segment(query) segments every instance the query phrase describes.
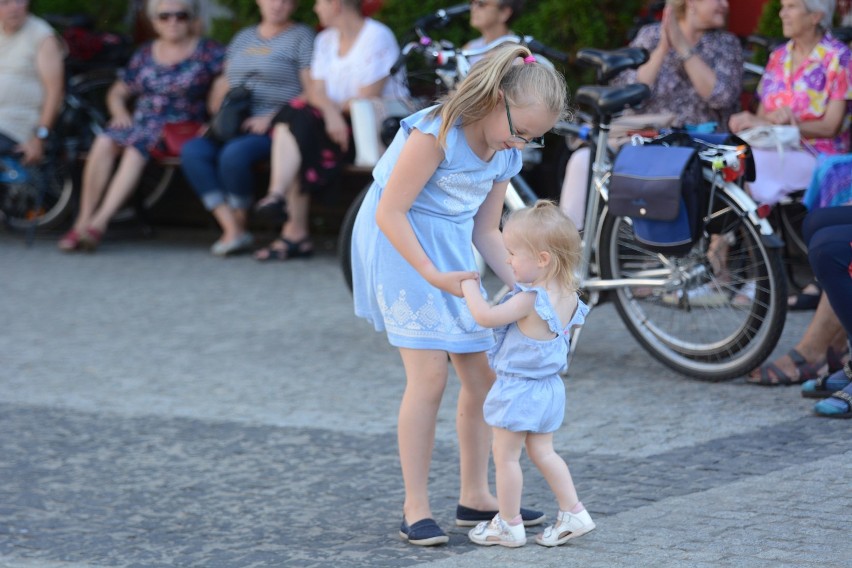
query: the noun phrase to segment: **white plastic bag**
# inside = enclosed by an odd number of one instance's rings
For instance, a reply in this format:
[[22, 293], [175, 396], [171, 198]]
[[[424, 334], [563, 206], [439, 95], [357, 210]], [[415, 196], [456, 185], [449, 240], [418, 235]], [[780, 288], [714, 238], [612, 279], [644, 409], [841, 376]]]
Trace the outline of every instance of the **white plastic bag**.
[[793, 125], [765, 125], [753, 127], [737, 133], [737, 136], [754, 148], [763, 149], [776, 149], [781, 155], [785, 149], [797, 149], [801, 148], [801, 135], [798, 127]]

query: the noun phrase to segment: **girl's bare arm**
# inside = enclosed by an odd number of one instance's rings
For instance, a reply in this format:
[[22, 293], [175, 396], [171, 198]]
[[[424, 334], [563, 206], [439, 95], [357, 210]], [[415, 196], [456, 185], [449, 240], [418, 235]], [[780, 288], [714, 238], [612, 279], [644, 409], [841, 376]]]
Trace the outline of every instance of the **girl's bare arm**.
[[420, 244], [409, 222], [407, 215], [414, 201], [423, 189], [429, 179], [436, 171], [444, 156], [434, 137], [414, 129], [404, 145], [377, 207], [376, 218], [377, 225], [391, 243], [410, 264], [432, 285], [457, 296], [462, 297], [461, 281], [467, 278], [476, 278], [476, 273], [471, 271], [441, 272], [436, 268]]

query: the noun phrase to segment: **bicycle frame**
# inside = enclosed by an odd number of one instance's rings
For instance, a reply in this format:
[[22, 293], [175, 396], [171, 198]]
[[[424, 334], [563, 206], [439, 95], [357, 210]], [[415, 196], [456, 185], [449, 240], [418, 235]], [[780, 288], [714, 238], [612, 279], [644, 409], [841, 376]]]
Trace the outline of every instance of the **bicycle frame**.
[[[675, 288], [684, 282], [660, 277], [671, 272], [666, 270], [648, 271], [643, 273], [643, 277], [626, 279], [605, 279], [600, 276], [600, 270], [592, 270], [593, 262], [597, 260], [597, 244], [600, 243], [602, 222], [607, 214], [607, 208], [600, 206], [608, 201], [608, 188], [612, 165], [609, 157], [608, 146], [610, 127], [609, 121], [602, 121], [597, 127], [596, 140], [591, 144], [595, 150], [587, 190], [584, 230], [582, 234], [582, 253], [581, 274], [582, 288], [590, 292], [597, 292], [628, 287], [645, 286], [669, 288]], [[714, 191], [722, 188], [740, 207], [748, 216], [749, 221], [759, 229], [761, 235], [766, 238], [774, 238], [774, 232], [769, 222], [758, 214], [758, 206], [748, 194], [736, 183], [721, 181], [721, 174], [702, 161], [702, 169], [704, 176]]]

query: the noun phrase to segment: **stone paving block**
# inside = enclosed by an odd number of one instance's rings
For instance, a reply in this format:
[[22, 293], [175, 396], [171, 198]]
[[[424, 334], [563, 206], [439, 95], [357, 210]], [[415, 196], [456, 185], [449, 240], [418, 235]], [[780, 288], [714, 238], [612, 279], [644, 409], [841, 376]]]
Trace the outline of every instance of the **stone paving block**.
[[[453, 415], [459, 382], [452, 372], [439, 418], [432, 478], [432, 503], [436, 519], [450, 533], [450, 546], [426, 550], [404, 544], [396, 535], [403, 500], [395, 436], [396, 413], [405, 381], [397, 352], [363, 322], [356, 320], [334, 256], [321, 253], [309, 262], [271, 267], [243, 259], [210, 259], [206, 237], [140, 243], [109, 239], [97, 255], [83, 257], [56, 253], [53, 242], [39, 241], [30, 249], [0, 233], [0, 481], [0, 568], [74, 568], [178, 566], [349, 566], [358, 567], [535, 565], [598, 568], [617, 566], [805, 566], [822, 545], [825, 567], [852, 557], [847, 538], [850, 500], [825, 479], [849, 479], [852, 459], [847, 423], [815, 419], [796, 389], [758, 389], [738, 380], [717, 384], [694, 381], [667, 370], [638, 348], [609, 304], [594, 308], [578, 345], [567, 382], [568, 413], [553, 442], [568, 461], [581, 497], [599, 524], [595, 532], [555, 551], [531, 544], [519, 550], [486, 550], [469, 544], [465, 529], [452, 526], [459, 480]], [[554, 496], [526, 459], [524, 504], [555, 513]], [[791, 314], [775, 356], [788, 350], [808, 322], [809, 314]], [[790, 532], [791, 512], [809, 529]], [[281, 302], [270, 305], [269, 290], [286, 290]]]

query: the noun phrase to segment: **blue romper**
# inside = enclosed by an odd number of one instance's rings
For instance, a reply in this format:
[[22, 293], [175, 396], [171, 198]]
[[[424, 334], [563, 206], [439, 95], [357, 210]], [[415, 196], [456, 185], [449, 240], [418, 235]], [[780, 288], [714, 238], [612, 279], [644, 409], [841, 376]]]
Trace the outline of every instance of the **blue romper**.
[[496, 329], [496, 344], [488, 353], [489, 361], [498, 377], [486, 397], [484, 405], [484, 418], [489, 425], [515, 432], [549, 433], [557, 430], [562, 425], [565, 409], [565, 389], [563, 381], [559, 374], [567, 368], [567, 360], [570, 344], [570, 331], [572, 327], [582, 325], [590, 308], [579, 299], [577, 309], [567, 325], [562, 326], [545, 289], [516, 284], [513, 290], [504, 297], [503, 302], [520, 292], [530, 291], [536, 293], [535, 309], [538, 314], [558, 336], [550, 340], [543, 341], [530, 338], [522, 333], [516, 322]]
[[[355, 314], [371, 321], [377, 331], [386, 331], [391, 344], [398, 347], [442, 350], [453, 353], [469, 353], [486, 351], [494, 344], [493, 331], [476, 324], [463, 299], [432, 286], [406, 261], [378, 228], [375, 219], [377, 205], [404, 143], [413, 128], [437, 138], [442, 119], [428, 116], [433, 107], [420, 111], [404, 119], [395, 138], [373, 171], [374, 182], [366, 195], [356, 220], [352, 240], [352, 271]], [[477, 269], [472, 244], [474, 216], [496, 182], [509, 179], [521, 170], [521, 153], [516, 149], [497, 151], [488, 162], [480, 159], [468, 145], [461, 126], [457, 125], [449, 130], [444, 159], [413, 203], [407, 215], [422, 248], [439, 271], [468, 271]]]

